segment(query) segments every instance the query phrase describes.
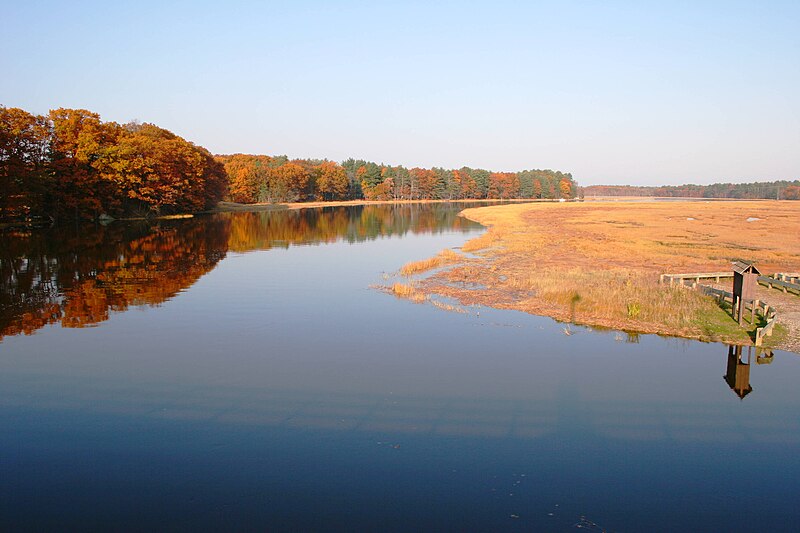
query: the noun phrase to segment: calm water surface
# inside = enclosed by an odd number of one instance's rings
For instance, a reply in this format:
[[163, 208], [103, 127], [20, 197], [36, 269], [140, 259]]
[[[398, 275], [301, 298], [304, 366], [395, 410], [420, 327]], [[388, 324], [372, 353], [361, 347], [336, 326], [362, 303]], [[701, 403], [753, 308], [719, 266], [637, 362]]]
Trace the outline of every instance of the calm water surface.
[[800, 357], [784, 352], [739, 354], [723, 345], [583, 330], [567, 337], [553, 320], [483, 308], [464, 315], [406, 302], [369, 287], [403, 264], [461, 244], [483, 229], [456, 215], [463, 205], [348, 208], [221, 215], [143, 225], [115, 223], [107, 227], [5, 233], [0, 246], [0, 530], [301, 530], [797, 531], [800, 488]]

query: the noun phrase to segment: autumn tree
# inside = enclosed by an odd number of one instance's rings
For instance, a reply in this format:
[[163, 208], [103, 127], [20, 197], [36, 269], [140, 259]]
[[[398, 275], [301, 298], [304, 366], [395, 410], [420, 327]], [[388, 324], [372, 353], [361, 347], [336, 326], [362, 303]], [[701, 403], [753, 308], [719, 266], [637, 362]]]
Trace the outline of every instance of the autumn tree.
[[291, 162], [276, 167], [270, 168], [268, 172], [268, 179], [266, 185], [260, 192], [260, 200], [271, 202], [292, 202], [306, 199], [308, 195], [309, 174], [301, 165]]
[[126, 211], [134, 211], [146, 214], [150, 212], [157, 213], [192, 212], [211, 208], [225, 194], [226, 178], [223, 165], [214, 159], [208, 151], [192, 144], [169, 131], [150, 124], [132, 124], [125, 128], [115, 145], [107, 150], [106, 156], [100, 159], [96, 165], [106, 180], [113, 182], [123, 194]]
[[473, 198], [490, 198], [489, 189], [489, 182], [490, 172], [483, 169], [469, 169], [470, 176], [474, 181], [477, 192], [477, 196]]
[[205, 209], [215, 204], [225, 192], [227, 179], [223, 166], [206, 150], [152, 124], [131, 124], [124, 126], [111, 122], [102, 122], [98, 114], [82, 109], [55, 109], [45, 116], [34, 116], [17, 109], [0, 108], [0, 197], [0, 215], [5, 216], [24, 209], [27, 214], [53, 218], [96, 218], [103, 214], [118, 215], [134, 211], [138, 213], [192, 211]]
[[417, 198], [422, 199], [432, 199], [437, 198], [437, 190], [439, 187], [439, 176], [433, 169], [414, 168], [409, 171], [413, 183], [416, 184]]
[[228, 195], [231, 201], [242, 203], [254, 203], [258, 201], [259, 190], [266, 184], [269, 165], [271, 164], [272, 158], [268, 156], [236, 154], [229, 156], [217, 156], [215, 159], [223, 164], [228, 182]]
[[38, 117], [18, 108], [7, 108], [0, 105], [0, 218], [28, 215], [33, 204], [34, 209], [41, 204], [45, 185], [45, 165], [47, 161], [47, 149], [48, 127], [43, 117]]
[[559, 189], [561, 197], [566, 199], [571, 198], [572, 192], [572, 187], [570, 181], [563, 177], [559, 183]]
[[515, 173], [491, 173], [489, 177], [489, 197], [503, 199], [514, 198], [518, 196], [520, 187], [519, 178]]
[[330, 161], [324, 161], [319, 166], [319, 175], [316, 181], [316, 187], [317, 195], [325, 200], [345, 199], [348, 189], [348, 180], [345, 170], [342, 166]]
[[103, 162], [110, 156], [109, 151], [115, 146], [122, 129], [115, 123], [102, 124], [98, 114], [82, 109], [69, 109], [59, 108], [48, 113], [51, 130], [49, 141], [49, 157], [52, 174], [52, 185], [49, 189], [44, 208], [52, 217], [68, 216], [78, 218], [94, 218], [109, 210], [117, 210], [120, 200], [113, 182], [105, 179], [95, 166], [99, 162]]

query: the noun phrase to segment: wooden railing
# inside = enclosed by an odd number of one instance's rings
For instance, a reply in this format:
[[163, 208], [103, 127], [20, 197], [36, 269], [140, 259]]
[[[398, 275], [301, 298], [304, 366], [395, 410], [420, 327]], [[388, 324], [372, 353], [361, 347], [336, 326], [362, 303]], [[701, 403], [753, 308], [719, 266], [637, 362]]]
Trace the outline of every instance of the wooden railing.
[[763, 342], [763, 338], [767, 336], [771, 336], [777, 319], [777, 314], [773, 313], [772, 317], [768, 319], [766, 324], [762, 327], [757, 328], [754, 343], [757, 346], [761, 346]]
[[779, 280], [786, 281], [792, 283], [800, 283], [800, 273], [776, 273], [771, 277], [773, 277]]
[[[702, 284], [699, 281], [714, 279], [717, 283], [722, 278], [733, 278], [733, 272], [714, 272], [710, 273], [662, 274], [659, 282], [663, 284], [668, 280], [671, 287], [677, 282], [679, 286], [692, 288], [716, 298], [720, 306], [729, 301], [733, 318], [736, 318], [738, 304], [732, 292]], [[745, 300], [742, 309], [743, 318], [746, 318], [749, 310], [749, 322], [751, 326], [756, 324], [756, 317], [759, 313], [766, 324], [762, 327], [757, 327], [755, 331], [754, 345], [762, 346], [764, 337], [771, 336], [777, 319], [777, 312], [775, 308], [757, 298], [752, 300]], [[788, 282], [760, 275], [758, 281], [765, 284], [770, 283], [777, 285], [794, 285]]]
[[799, 276], [788, 274], [775, 274], [774, 277], [761, 276], [757, 279], [759, 283], [772, 289], [776, 287], [781, 288], [785, 293], [788, 292], [793, 291], [800, 295], [800, 283], [796, 283], [800, 278]]
[[700, 283], [701, 280], [710, 279], [714, 279], [718, 284], [721, 279], [733, 277], [733, 271], [728, 271], [726, 272], [700, 273], [670, 274], [662, 274], [660, 277], [660, 283], [663, 283], [668, 280], [670, 285], [676, 282], [684, 285], [686, 280], [694, 280], [695, 283]]

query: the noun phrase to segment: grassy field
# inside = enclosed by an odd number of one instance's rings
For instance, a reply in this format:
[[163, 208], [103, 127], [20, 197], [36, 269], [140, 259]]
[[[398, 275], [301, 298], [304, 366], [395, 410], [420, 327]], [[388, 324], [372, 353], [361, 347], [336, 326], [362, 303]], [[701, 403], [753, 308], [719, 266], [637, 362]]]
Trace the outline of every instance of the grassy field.
[[[459, 259], [449, 254], [429, 261], [431, 267], [450, 266], [413, 282], [417, 300], [420, 292], [454, 298], [465, 304], [480, 304], [550, 316], [560, 320], [619, 329], [743, 343], [749, 340], [748, 332], [738, 327], [715, 301], [694, 291], [658, 285], [659, 274], [729, 270], [732, 260], [754, 261], [764, 273], [800, 270], [800, 202], [755, 201], [741, 202], [672, 201], [668, 202], [609, 202], [522, 204], [465, 209], [463, 215], [490, 227], [485, 234], [465, 244], [461, 251], [469, 253]], [[425, 271], [425, 262], [404, 266], [407, 277]]]

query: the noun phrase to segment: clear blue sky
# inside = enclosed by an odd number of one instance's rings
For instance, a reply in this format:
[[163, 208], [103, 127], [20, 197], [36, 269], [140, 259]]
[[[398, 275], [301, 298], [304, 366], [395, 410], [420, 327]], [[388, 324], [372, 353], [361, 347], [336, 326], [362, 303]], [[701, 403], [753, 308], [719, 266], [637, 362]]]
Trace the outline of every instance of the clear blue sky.
[[0, 104], [42, 114], [56, 107], [80, 107], [99, 112], [104, 120], [153, 122], [217, 153], [261, 153], [342, 160], [350, 156], [409, 166], [480, 167], [495, 170], [550, 168], [572, 172], [580, 184], [609, 183], [647, 184], [800, 178], [800, 2], [606, 1], [564, 2], [131, 2], [3, 1], [0, 17]]

